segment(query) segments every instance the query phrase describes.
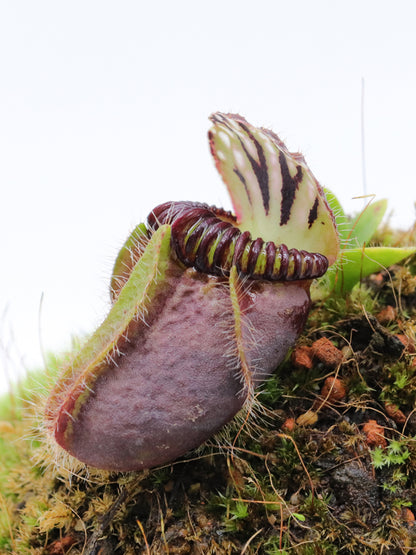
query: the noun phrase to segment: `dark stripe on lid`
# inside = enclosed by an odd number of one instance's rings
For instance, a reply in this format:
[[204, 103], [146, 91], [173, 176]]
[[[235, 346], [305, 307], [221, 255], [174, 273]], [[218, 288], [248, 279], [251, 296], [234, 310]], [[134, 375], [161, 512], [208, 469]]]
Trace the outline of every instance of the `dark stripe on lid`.
[[303, 174], [301, 166], [297, 165], [297, 173], [294, 178], [290, 174], [285, 154], [280, 150], [279, 157], [282, 179], [282, 187], [281, 192], [282, 196], [281, 205], [281, 213], [280, 224], [281, 226], [287, 224], [290, 218], [292, 206], [296, 196], [296, 191], [298, 188], [299, 183], [302, 179]]
[[241, 139], [238, 137], [240, 143], [247, 157], [256, 176], [260, 189], [263, 201], [263, 204], [266, 214], [269, 212], [270, 199], [269, 180], [267, 163], [262, 146], [253, 135], [247, 125], [239, 121], [238, 123], [248, 136], [253, 143], [256, 149], [259, 161], [257, 162], [249, 153]]
[[318, 213], [318, 206], [319, 202], [318, 197], [316, 197], [313, 205], [310, 211], [309, 210], [308, 223], [308, 228], [309, 230], [315, 221], [316, 221]]
[[250, 193], [247, 187], [247, 184], [245, 178], [241, 172], [236, 168], [233, 168], [234, 173], [235, 173], [243, 185], [250, 204], [251, 204], [251, 200]]

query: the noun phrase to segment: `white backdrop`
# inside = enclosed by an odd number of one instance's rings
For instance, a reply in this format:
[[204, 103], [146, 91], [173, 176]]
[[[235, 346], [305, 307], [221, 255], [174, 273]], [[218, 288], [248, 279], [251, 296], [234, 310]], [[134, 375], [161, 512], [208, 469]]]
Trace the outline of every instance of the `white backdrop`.
[[211, 111], [238, 111], [254, 124], [272, 127], [292, 150], [301, 149], [320, 183], [333, 189], [349, 211], [359, 211], [363, 202], [350, 199], [362, 193], [360, 117], [361, 78], [365, 78], [365, 108], [367, 191], [388, 199], [394, 225], [409, 227], [414, 220], [415, 183], [414, 164], [416, 117], [415, 33], [416, 5], [413, 1], [360, 0], [336, 1], [230, 0], [122, 1], [74, 0], [67, 2], [36, 0], [3, 0], [0, 4], [0, 179], [1, 195], [0, 242], [0, 389], [6, 388], [6, 374], [16, 375], [24, 368], [42, 365], [40, 343], [46, 351], [68, 347], [71, 335], [89, 332], [103, 319], [108, 308], [108, 281], [116, 251], [134, 224], [143, 220], [154, 206], [166, 200], [190, 199], [230, 207], [224, 187], [211, 162], [206, 137]]

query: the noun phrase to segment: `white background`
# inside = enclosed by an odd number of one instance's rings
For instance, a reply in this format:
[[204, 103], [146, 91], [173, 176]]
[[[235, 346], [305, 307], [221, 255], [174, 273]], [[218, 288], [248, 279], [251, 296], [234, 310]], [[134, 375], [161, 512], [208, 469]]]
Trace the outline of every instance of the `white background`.
[[116, 1], [1, 0], [0, 7], [0, 380], [3, 390], [9, 376], [42, 364], [41, 350], [59, 350], [69, 346], [71, 334], [91, 332], [108, 311], [108, 283], [115, 254], [130, 230], [157, 204], [169, 200], [198, 200], [230, 208], [225, 189], [212, 164], [207, 143], [208, 115], [216, 110], [239, 112], [252, 123], [273, 128], [292, 150], [301, 150], [318, 179], [336, 193], [349, 211], [359, 211], [363, 201], [350, 199], [362, 193], [360, 110], [361, 80], [365, 78], [365, 109], [367, 192], [388, 199], [394, 225], [406, 228], [414, 222], [416, 98], [416, 2], [410, 1], [262, 0]]

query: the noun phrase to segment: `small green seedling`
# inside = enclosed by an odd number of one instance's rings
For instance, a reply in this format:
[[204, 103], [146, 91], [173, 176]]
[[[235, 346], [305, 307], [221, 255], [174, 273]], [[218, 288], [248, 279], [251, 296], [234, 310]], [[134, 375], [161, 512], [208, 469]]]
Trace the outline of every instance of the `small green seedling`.
[[380, 469], [385, 466], [398, 465], [405, 463], [405, 461], [409, 459], [411, 455], [407, 447], [406, 440], [399, 441], [397, 440], [390, 440], [388, 447], [384, 449], [380, 447], [377, 447], [371, 452], [373, 465], [375, 469]]

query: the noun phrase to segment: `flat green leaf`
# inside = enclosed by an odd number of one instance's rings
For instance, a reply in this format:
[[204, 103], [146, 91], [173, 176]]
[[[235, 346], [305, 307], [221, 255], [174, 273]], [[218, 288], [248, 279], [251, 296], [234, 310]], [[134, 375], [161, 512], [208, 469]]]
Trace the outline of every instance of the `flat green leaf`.
[[378, 272], [408, 257], [416, 252], [416, 247], [395, 248], [391, 247], [371, 247], [344, 250], [341, 254], [334, 269], [330, 269], [325, 277], [325, 285], [329, 291], [337, 294], [341, 294], [349, 291], [363, 278], [373, 273]]
[[365, 244], [368, 244], [381, 222], [387, 209], [387, 205], [388, 201], [384, 198], [367, 205], [357, 217], [352, 225], [352, 230], [349, 239], [350, 247], [360, 247]]

